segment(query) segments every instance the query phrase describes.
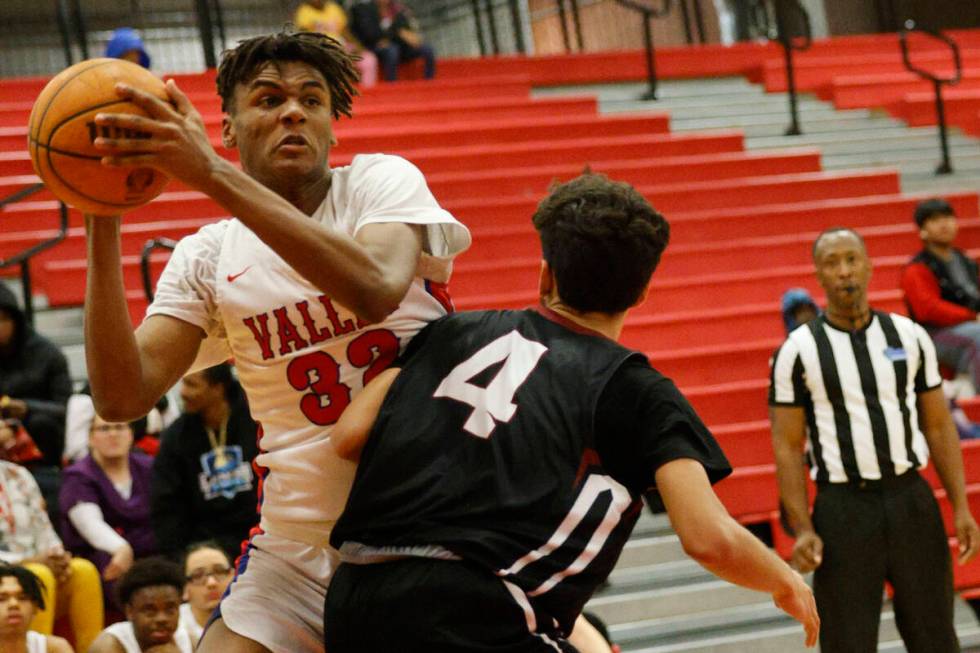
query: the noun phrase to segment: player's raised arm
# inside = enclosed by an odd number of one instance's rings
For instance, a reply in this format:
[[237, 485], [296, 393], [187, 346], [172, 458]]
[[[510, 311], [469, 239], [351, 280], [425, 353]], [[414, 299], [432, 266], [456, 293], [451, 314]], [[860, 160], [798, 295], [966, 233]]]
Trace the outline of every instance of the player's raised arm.
[[685, 552], [714, 574], [732, 583], [771, 594], [777, 606], [802, 623], [805, 629], [807, 646], [815, 646], [819, 630], [819, 619], [812, 593], [801, 577], [776, 555], [730, 516], [713, 491], [703, 467], [699, 462], [689, 459], [678, 459], [664, 465], [656, 471], [657, 487], [664, 501], [672, 525], [679, 537]]
[[131, 325], [122, 277], [120, 242], [120, 217], [85, 216], [88, 235], [88, 266], [85, 305], [85, 337], [86, 359], [94, 403], [98, 414], [108, 421], [128, 421], [145, 415], [159, 398], [185, 373], [197, 354], [204, 334], [200, 328], [178, 319], [166, 316], [152, 316], [134, 333]]
[[[173, 105], [141, 90], [123, 85], [119, 87], [120, 96], [143, 108], [150, 117], [118, 113], [97, 114], [96, 123], [109, 129], [145, 133], [149, 138], [98, 138], [95, 143], [105, 154], [106, 165], [149, 165], [205, 193], [252, 230], [304, 278], [368, 322], [379, 322], [397, 308], [415, 274], [423, 247], [423, 228], [406, 223], [405, 217], [420, 207], [436, 206], [418, 170], [383, 170], [360, 194], [373, 196], [370, 204], [360, 208], [367, 214], [394, 196], [408, 201], [401, 205], [388, 203], [386, 216], [369, 218], [353, 237], [311, 219], [332, 184], [326, 161], [333, 138], [330, 117], [340, 112], [322, 75], [307, 66], [298, 66], [281, 76], [260, 72], [255, 79], [237, 84], [226, 102], [228, 115], [223, 124], [222, 138], [225, 146], [242, 148], [242, 171], [219, 156], [211, 145], [199, 113], [172, 80], [166, 85]], [[283, 174], [297, 174], [315, 161], [307, 184], [292, 198], [271, 190]], [[253, 127], [261, 122], [269, 131], [256, 138]], [[247, 152], [242, 146], [247, 131], [250, 141]], [[398, 216], [391, 209], [402, 209]]]

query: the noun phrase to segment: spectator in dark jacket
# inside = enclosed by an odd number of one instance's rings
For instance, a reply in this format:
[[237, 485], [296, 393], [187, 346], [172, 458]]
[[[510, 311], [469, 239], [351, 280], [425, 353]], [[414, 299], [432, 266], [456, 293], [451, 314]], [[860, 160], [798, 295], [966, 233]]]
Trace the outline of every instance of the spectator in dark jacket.
[[152, 519], [161, 553], [180, 558], [189, 544], [204, 540], [216, 541], [233, 561], [238, 555], [241, 543], [258, 520], [256, 480], [250, 465], [258, 453], [256, 424], [251, 417], [244, 393], [233, 377], [230, 365], [222, 364], [187, 376], [182, 380], [181, 395], [185, 412], [163, 432], [159, 451], [153, 464], [152, 501]]
[[977, 264], [953, 244], [957, 234], [957, 221], [953, 208], [941, 198], [922, 201], [917, 207], [914, 216], [924, 247], [903, 270], [901, 284], [910, 315], [927, 329], [935, 344], [939, 362], [963, 375], [968, 375], [975, 390], [980, 387], [980, 323], [977, 318], [980, 307], [980, 281]]
[[42, 453], [42, 459], [27, 465], [37, 481], [53, 521], [57, 518], [57, 502], [60, 479], [59, 471], [64, 447], [64, 427], [67, 401], [73, 389], [66, 358], [56, 345], [32, 329], [11, 290], [0, 283], [0, 418], [19, 420]]
[[435, 54], [433, 48], [424, 41], [408, 9], [396, 0], [362, 0], [351, 7], [352, 31], [364, 46], [374, 52], [381, 64], [384, 79], [388, 81], [396, 81], [398, 64], [421, 57], [424, 62], [424, 75], [427, 80], [435, 76]]

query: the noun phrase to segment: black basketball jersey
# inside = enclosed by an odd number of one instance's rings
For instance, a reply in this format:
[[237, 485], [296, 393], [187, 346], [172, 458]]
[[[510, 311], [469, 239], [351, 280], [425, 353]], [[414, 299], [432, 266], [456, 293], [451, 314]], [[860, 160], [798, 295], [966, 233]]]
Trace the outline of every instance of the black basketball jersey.
[[[477, 564], [519, 588], [537, 615], [555, 620], [566, 633], [597, 586], [609, 575], [639, 515], [641, 487], [623, 478], [617, 481], [603, 465], [596, 441], [613, 435], [597, 432], [596, 407], [610, 380], [622, 367], [633, 366], [654, 374], [644, 357], [545, 310], [491, 311], [453, 314], [430, 324], [414, 338], [400, 361], [402, 369], [383, 404], [364, 451], [345, 512], [332, 531], [331, 543], [345, 554], [369, 548], [393, 551], [418, 551], [433, 547]], [[710, 442], [707, 446], [723, 477], [728, 463], [692, 410], [688, 411]]]

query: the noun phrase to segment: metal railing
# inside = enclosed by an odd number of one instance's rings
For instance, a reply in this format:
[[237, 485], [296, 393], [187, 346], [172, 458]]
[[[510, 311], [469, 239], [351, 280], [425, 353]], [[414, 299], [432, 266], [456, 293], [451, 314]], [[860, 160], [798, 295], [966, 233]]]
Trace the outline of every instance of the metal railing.
[[[774, 0], [774, 8], [776, 27], [776, 39], [783, 48], [788, 96], [790, 119], [790, 124], [785, 133], [788, 137], [802, 134], [799, 117], [798, 98], [795, 80], [795, 69], [793, 59], [793, 51], [804, 51], [810, 48], [812, 41], [812, 30], [809, 15], [805, 8], [800, 4], [799, 0]], [[802, 27], [802, 34], [796, 34], [793, 28], [794, 24]]]
[[[33, 326], [34, 319], [33, 294], [30, 261], [36, 255], [58, 244], [66, 238], [68, 229], [68, 208], [63, 202], [59, 202], [59, 211], [60, 221], [58, 233], [53, 237], [38, 243], [6, 259], [0, 259], [0, 269], [15, 266], [20, 266], [20, 275], [24, 304], [24, 312], [27, 322]], [[37, 183], [18, 191], [0, 200], [0, 209], [29, 197], [45, 187], [43, 183]]]
[[673, 5], [673, 0], [660, 0], [660, 7], [655, 7], [636, 0], [614, 0], [620, 5], [643, 14], [644, 37], [647, 71], [648, 91], [642, 95], [642, 100], [656, 100], [658, 81], [656, 69], [655, 50], [652, 34], [651, 21], [655, 18], [661, 18], [666, 16], [671, 12]]
[[141, 253], [140, 262], [141, 275], [144, 293], [148, 301], [152, 304], [154, 297], [153, 284], [151, 275], [150, 264], [150, 258], [153, 252], [157, 249], [165, 249], [171, 251], [175, 249], [177, 242], [171, 239], [161, 237], [148, 240], [144, 245]]
[[[949, 37], [935, 30], [917, 27], [914, 21], [910, 20], [905, 23], [904, 29], [899, 32], [899, 39], [904, 65], [911, 72], [933, 83], [942, 161], [936, 169], [936, 175], [949, 174], [953, 172], [948, 143], [947, 124], [942, 90], [944, 85], [956, 85], [962, 77], [962, 66], [959, 48], [955, 41]], [[941, 41], [948, 45], [952, 53], [954, 68], [953, 75], [946, 77], [940, 76], [928, 70], [915, 66], [911, 60], [908, 41], [909, 33], [917, 32]]]

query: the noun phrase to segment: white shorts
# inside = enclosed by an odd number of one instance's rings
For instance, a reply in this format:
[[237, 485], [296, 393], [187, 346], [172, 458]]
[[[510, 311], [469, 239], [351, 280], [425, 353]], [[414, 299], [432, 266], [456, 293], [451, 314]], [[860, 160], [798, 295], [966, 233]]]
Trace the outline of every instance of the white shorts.
[[267, 534], [259, 534], [252, 538], [246, 555], [240, 560], [237, 574], [219, 608], [222, 620], [233, 632], [258, 642], [274, 653], [324, 653], [323, 614], [325, 597], [330, 578], [339, 561], [337, 552]]

